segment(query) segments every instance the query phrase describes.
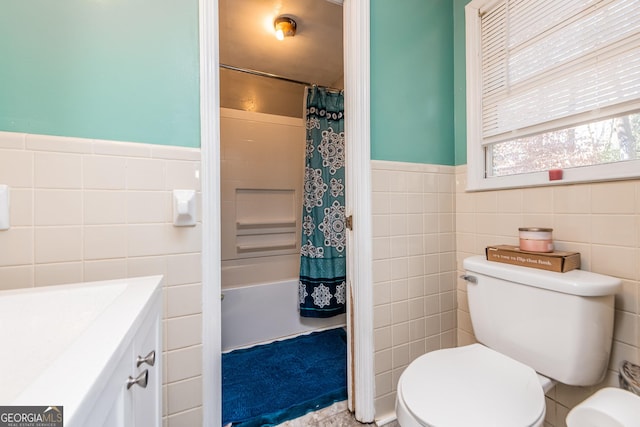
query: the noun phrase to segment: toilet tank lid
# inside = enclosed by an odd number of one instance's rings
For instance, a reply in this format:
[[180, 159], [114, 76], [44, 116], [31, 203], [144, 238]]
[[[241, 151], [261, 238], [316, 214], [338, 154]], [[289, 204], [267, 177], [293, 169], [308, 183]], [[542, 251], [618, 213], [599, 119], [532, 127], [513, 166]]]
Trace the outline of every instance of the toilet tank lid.
[[482, 256], [473, 256], [464, 259], [463, 264], [465, 270], [470, 273], [475, 273], [526, 285], [579, 296], [600, 296], [613, 295], [619, 291], [621, 286], [621, 280], [617, 278], [582, 270], [574, 270], [564, 273], [553, 272], [544, 270], [501, 263], [487, 260]]

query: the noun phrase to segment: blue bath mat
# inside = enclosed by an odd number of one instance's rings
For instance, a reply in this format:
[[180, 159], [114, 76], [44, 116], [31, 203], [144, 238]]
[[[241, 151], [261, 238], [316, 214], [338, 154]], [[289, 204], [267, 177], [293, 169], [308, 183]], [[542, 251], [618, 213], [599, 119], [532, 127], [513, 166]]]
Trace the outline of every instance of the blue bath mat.
[[222, 401], [223, 425], [230, 423], [235, 427], [272, 426], [347, 399], [346, 369], [346, 334], [343, 328], [339, 328], [296, 337], [291, 339], [234, 351], [222, 355]]

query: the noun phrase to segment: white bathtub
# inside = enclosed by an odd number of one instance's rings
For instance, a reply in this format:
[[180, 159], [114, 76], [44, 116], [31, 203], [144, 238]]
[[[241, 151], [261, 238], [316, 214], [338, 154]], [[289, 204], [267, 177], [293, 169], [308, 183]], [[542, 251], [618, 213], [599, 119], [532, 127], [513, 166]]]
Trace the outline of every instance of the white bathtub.
[[[0, 293], [0, 405], [25, 406], [63, 406], [65, 427], [88, 425], [130, 425], [135, 423], [133, 401], [139, 399], [142, 392], [133, 387], [129, 395], [125, 394], [127, 375], [137, 376], [139, 369], [134, 368], [136, 346], [159, 346], [156, 367], [161, 363], [161, 337], [160, 324], [162, 275], [142, 278], [95, 282], [4, 291]], [[149, 376], [149, 385], [154, 384], [152, 391], [147, 388], [148, 402], [161, 401], [161, 369]], [[146, 417], [156, 421], [144, 425], [160, 425], [161, 413], [150, 410]]]
[[298, 279], [286, 281], [223, 289], [222, 293], [224, 297], [221, 306], [222, 351], [226, 352], [235, 349], [272, 341], [313, 331], [346, 325], [346, 314], [324, 319], [300, 317], [298, 307]]

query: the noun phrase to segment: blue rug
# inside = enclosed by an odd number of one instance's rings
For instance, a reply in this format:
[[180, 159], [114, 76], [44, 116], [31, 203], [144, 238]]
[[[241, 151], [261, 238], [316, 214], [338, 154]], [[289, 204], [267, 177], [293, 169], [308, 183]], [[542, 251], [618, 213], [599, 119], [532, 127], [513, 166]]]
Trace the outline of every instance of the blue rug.
[[347, 399], [346, 367], [346, 334], [343, 328], [339, 328], [296, 337], [291, 339], [234, 351], [222, 355], [222, 402], [223, 424], [233, 423], [233, 427], [272, 426]]

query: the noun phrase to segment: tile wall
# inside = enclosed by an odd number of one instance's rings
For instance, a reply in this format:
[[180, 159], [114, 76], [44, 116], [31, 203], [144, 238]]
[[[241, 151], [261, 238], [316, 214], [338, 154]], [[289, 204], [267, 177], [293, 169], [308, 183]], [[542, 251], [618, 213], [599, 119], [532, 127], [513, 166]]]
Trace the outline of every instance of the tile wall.
[[402, 371], [412, 360], [426, 352], [456, 345], [456, 281], [454, 167], [381, 161], [372, 161], [373, 262], [374, 336], [375, 352], [376, 420], [380, 422], [393, 417], [397, 382]]
[[[221, 285], [222, 289], [287, 280], [298, 277], [300, 266], [300, 238], [305, 147], [305, 125], [303, 119], [221, 108], [220, 113], [220, 140], [221, 218], [221, 246], [222, 256]], [[242, 245], [253, 246], [253, 250], [241, 250]]]
[[[556, 246], [560, 250], [581, 252], [582, 269], [622, 278], [623, 290], [616, 298], [614, 341], [608, 375], [603, 384], [595, 387], [571, 387], [560, 384], [548, 394], [546, 426], [564, 427], [568, 411], [602, 385], [617, 385], [617, 369], [622, 359], [640, 363], [640, 180], [635, 180], [496, 191], [466, 193], [466, 166], [458, 166], [456, 170], [456, 191], [455, 195], [457, 266], [460, 274], [464, 257], [483, 253], [485, 246], [493, 244], [518, 244], [518, 228], [524, 226], [552, 227]], [[457, 282], [457, 343], [462, 346], [475, 341], [468, 311], [465, 284], [461, 279]]]
[[171, 222], [171, 189], [199, 189], [200, 150], [184, 148], [5, 132], [0, 132], [0, 184], [10, 185], [11, 211], [11, 229], [0, 232], [0, 289], [19, 288], [160, 274], [164, 274], [164, 344], [164, 425], [201, 425], [202, 386], [201, 293], [201, 226], [174, 228]]

